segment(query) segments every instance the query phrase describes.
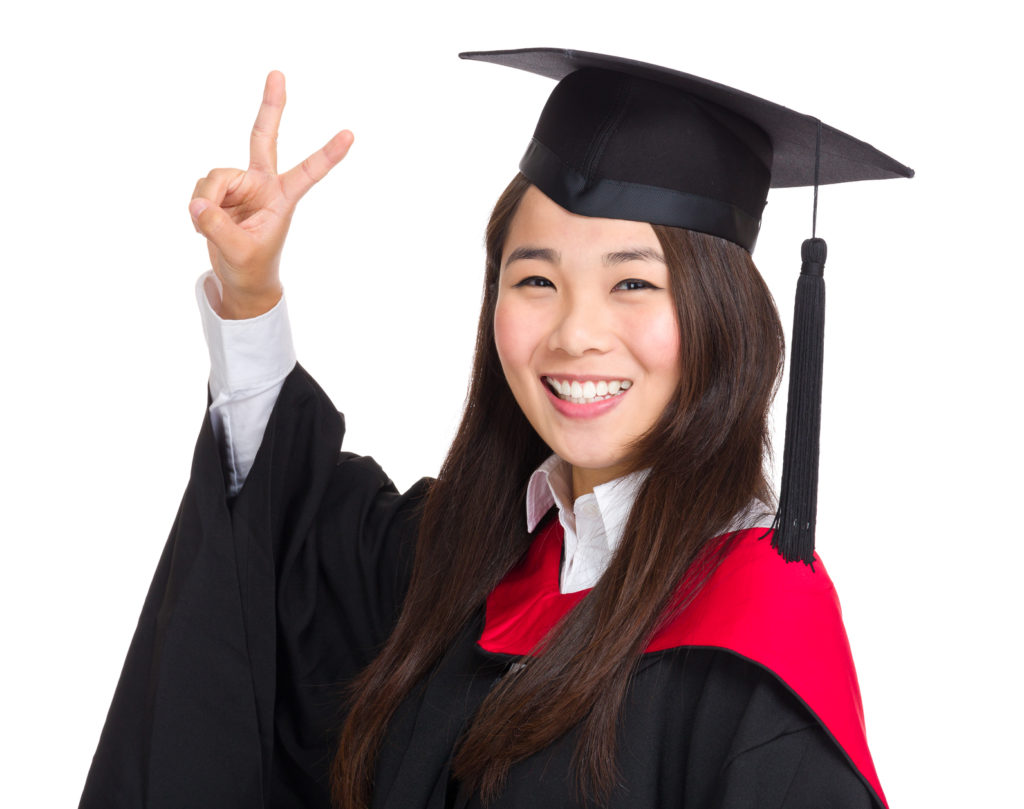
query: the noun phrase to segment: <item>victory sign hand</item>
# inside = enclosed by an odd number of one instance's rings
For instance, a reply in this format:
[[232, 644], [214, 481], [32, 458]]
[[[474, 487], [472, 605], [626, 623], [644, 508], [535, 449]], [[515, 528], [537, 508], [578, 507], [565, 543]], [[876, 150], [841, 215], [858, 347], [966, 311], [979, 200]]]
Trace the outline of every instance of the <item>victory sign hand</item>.
[[189, 207], [194, 226], [206, 239], [213, 269], [223, 286], [220, 316], [231, 319], [254, 317], [272, 308], [282, 296], [279, 274], [280, 255], [295, 207], [304, 194], [344, 158], [355, 137], [345, 129], [335, 135], [325, 146], [282, 175], [277, 172], [277, 134], [285, 102], [285, 80], [281, 72], [273, 71], [267, 77], [263, 98], [250, 138], [250, 160], [248, 169], [215, 169], [197, 183]]

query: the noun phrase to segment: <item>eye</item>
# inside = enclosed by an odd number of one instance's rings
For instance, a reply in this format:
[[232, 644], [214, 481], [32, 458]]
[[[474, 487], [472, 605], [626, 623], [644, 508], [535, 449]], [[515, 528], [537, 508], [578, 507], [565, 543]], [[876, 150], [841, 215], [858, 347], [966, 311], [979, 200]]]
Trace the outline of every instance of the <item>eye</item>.
[[660, 287], [641, 279], [631, 278], [620, 281], [612, 290], [625, 291], [632, 291], [646, 289], [660, 289]]
[[546, 287], [550, 288], [554, 288], [554, 284], [550, 280], [540, 276], [529, 276], [513, 285], [513, 288], [535, 287], [540, 288]]

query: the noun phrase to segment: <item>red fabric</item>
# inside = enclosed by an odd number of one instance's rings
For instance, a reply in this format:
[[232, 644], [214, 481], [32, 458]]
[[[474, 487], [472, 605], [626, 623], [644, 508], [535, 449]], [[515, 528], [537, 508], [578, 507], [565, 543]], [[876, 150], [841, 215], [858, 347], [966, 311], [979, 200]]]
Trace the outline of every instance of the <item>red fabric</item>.
[[[836, 592], [818, 557], [813, 568], [800, 563], [786, 563], [771, 546], [763, 528], [739, 532], [724, 559], [687, 608], [655, 634], [646, 651], [651, 652], [686, 646], [723, 648], [746, 658], [773, 672], [806, 705], [837, 742], [862, 776], [887, 806], [867, 745], [859, 688]], [[559, 521], [552, 520], [537, 537], [523, 562], [510, 572], [487, 599], [485, 627], [478, 644], [487, 651], [513, 655], [529, 655], [564, 616], [590, 592], [559, 593], [559, 579], [563, 534]]]

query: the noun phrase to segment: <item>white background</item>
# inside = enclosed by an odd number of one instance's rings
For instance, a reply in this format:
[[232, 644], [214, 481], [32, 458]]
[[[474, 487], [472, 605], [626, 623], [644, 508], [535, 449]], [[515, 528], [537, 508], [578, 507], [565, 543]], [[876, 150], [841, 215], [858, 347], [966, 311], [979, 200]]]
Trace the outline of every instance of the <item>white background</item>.
[[[290, 95], [280, 138], [282, 168], [296, 162], [344, 126], [357, 133], [352, 153], [300, 206], [285, 253], [284, 272], [299, 356], [348, 416], [348, 449], [373, 453], [401, 487], [436, 471], [461, 409], [479, 301], [483, 229], [489, 209], [515, 169], [551, 83], [534, 75], [456, 59], [459, 50], [545, 45], [615, 53], [703, 75], [812, 114], [915, 167], [917, 179], [825, 187], [820, 194], [819, 233], [829, 241], [827, 355], [818, 544], [839, 589], [861, 678], [870, 743], [892, 807], [1020, 806], [1020, 568], [1020, 252], [1019, 59], [1010, 23], [977, 2], [948, 17], [940, 4], [708, 3], [428, 3], [178, 2], [161, 6], [99, 0], [18, 5], [5, 11], [0, 38], [2, 121], [2, 424], [0, 806], [75, 806], [149, 579], [187, 478], [192, 446], [205, 407], [207, 366], [192, 286], [208, 260], [185, 210], [194, 182], [214, 166], [245, 165], [251, 124], [269, 68], [284, 70]], [[773, 192], [755, 258], [775, 292], [788, 330], [801, 240], [810, 234], [811, 192]]]

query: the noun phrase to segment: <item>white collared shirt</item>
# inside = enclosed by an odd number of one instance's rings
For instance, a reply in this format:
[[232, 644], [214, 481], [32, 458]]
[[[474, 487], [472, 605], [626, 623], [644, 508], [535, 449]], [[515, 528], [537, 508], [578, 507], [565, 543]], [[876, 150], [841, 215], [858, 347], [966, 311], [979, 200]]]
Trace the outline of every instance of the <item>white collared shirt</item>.
[[592, 493], [583, 494], [573, 502], [572, 491], [571, 466], [557, 455], [552, 455], [534, 472], [529, 481], [526, 500], [528, 529], [532, 532], [550, 509], [556, 505], [564, 534], [564, 546], [560, 585], [561, 593], [571, 593], [593, 587], [604, 572], [621, 540], [628, 517], [637, 493], [648, 475], [646, 470], [635, 472], [595, 487]]

